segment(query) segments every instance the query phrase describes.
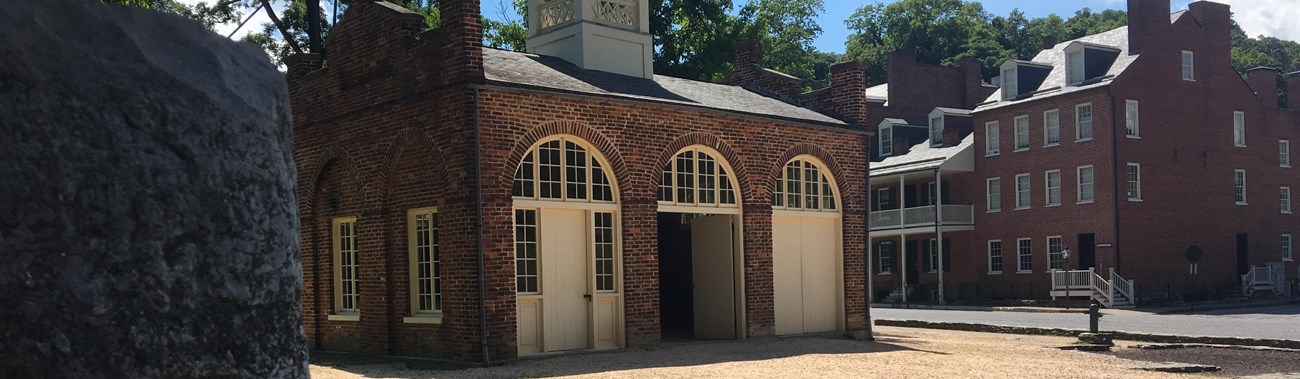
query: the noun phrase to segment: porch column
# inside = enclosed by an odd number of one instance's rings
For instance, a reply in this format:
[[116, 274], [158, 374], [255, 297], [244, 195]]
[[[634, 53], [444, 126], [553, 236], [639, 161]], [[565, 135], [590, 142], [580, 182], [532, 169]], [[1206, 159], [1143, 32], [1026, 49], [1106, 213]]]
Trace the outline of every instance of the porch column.
[[943, 205], [942, 191], [941, 170], [935, 169], [935, 188], [933, 189], [936, 199], [934, 207], [935, 207], [936, 248], [938, 280], [938, 301], [941, 305], [945, 303], [944, 284], [944, 270], [943, 237], [941, 225], [942, 225], [942, 203]]
[[[906, 234], [901, 232], [899, 248], [902, 264], [900, 267], [902, 295], [903, 304], [908, 304], [907, 256], [905, 244]], [[900, 174], [898, 191], [899, 195], [898, 209], [900, 220], [900, 225], [905, 231], [906, 227], [905, 213], [904, 208], [906, 203], [905, 181], [906, 174]]]

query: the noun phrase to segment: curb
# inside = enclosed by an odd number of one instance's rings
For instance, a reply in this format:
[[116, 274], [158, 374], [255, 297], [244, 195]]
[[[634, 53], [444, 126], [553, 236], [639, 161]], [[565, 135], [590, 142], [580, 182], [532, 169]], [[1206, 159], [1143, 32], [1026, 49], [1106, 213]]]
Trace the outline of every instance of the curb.
[[[1088, 331], [1077, 329], [1022, 327], [967, 323], [932, 322], [913, 320], [890, 320], [876, 319], [873, 325], [884, 326], [937, 329], [993, 333], [1074, 337]], [[1300, 341], [1290, 340], [1237, 338], [1233, 337], [1184, 336], [1137, 333], [1117, 331], [1107, 331], [1114, 339], [1145, 342], [1164, 343], [1210, 344], [1221, 345], [1252, 346], [1261, 346], [1294, 349], [1300, 349]]]
[[1001, 312], [1036, 313], [1067, 313], [1074, 314], [1086, 312], [1086, 308], [1067, 309], [1041, 308], [1001, 307], [975, 306], [926, 305], [924, 304], [912, 304], [905, 306], [903, 304], [881, 303], [872, 303], [870, 307], [875, 308], [915, 309], [924, 310], [947, 310], [970, 311]]
[[1209, 311], [1224, 310], [1241, 309], [1262, 308], [1282, 306], [1294, 304], [1300, 304], [1300, 302], [1280, 301], [1281, 302], [1257, 303], [1227, 304], [1221, 305], [1209, 305], [1202, 307], [1169, 309], [1153, 313], [1159, 315], [1176, 314]]

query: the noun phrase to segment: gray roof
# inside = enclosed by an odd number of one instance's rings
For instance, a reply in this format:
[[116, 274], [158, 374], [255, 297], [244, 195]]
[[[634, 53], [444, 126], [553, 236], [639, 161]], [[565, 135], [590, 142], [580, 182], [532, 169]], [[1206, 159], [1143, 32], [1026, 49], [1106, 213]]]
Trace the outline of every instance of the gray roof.
[[871, 164], [870, 177], [875, 178], [917, 171], [934, 170], [964, 151], [973, 149], [974, 134], [966, 136], [958, 145], [946, 147], [932, 147], [928, 139], [911, 147], [906, 154], [887, 157], [880, 162]]
[[946, 115], [965, 116], [969, 117], [973, 111], [967, 109], [963, 109], [940, 107], [934, 108]]
[[887, 83], [870, 87], [866, 89], [866, 96], [868, 100], [883, 101], [887, 101], [888, 97], [889, 87]]
[[488, 81], [506, 85], [538, 88], [555, 91], [652, 101], [741, 113], [834, 125], [845, 125], [843, 122], [818, 112], [753, 92], [741, 87], [656, 75], [653, 80], [592, 70], [586, 70], [560, 58], [484, 48], [483, 52], [485, 76]]
[[[1130, 55], [1128, 51], [1128, 27], [1124, 26], [1112, 30], [1060, 43], [1049, 49], [1043, 50], [1031, 60], [1036, 64], [1047, 64], [1052, 68], [1049, 74], [1039, 87], [1031, 91], [1035, 95], [1015, 100], [1001, 101], [1001, 91], [994, 91], [987, 100], [976, 108], [977, 112], [1001, 107], [1109, 85], [1112, 81], [1126, 70], [1141, 54]], [[1093, 45], [1107, 46], [1119, 50], [1118, 56], [1101, 80], [1080, 86], [1065, 86], [1066, 75], [1064, 48], [1073, 42], [1081, 42]]]

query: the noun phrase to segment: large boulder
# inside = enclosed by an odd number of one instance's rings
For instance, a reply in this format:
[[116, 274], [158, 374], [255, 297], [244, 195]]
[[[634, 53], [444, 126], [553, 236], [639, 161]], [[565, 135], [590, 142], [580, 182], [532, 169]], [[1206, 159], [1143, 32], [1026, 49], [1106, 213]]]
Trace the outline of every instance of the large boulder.
[[85, 0], [4, 1], [0, 9], [0, 378], [92, 378], [307, 377], [307, 355], [301, 317], [301, 273], [289, 103], [285, 80], [258, 47], [235, 43], [178, 16]]

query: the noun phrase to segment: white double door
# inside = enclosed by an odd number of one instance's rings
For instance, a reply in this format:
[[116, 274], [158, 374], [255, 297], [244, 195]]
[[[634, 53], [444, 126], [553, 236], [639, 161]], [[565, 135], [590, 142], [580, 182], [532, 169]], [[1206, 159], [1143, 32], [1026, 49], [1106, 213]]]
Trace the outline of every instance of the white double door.
[[539, 237], [540, 295], [520, 295], [518, 301], [518, 326], [520, 355], [566, 350], [615, 348], [621, 345], [620, 320], [622, 312], [620, 291], [596, 291], [594, 271], [595, 267], [593, 213], [588, 210], [554, 209], [540, 209], [538, 217]]
[[841, 236], [839, 218], [822, 216], [774, 215], [773, 220], [773, 259], [774, 303], [776, 334], [781, 335], [836, 331], [840, 329], [841, 318], [842, 278], [840, 263]]

